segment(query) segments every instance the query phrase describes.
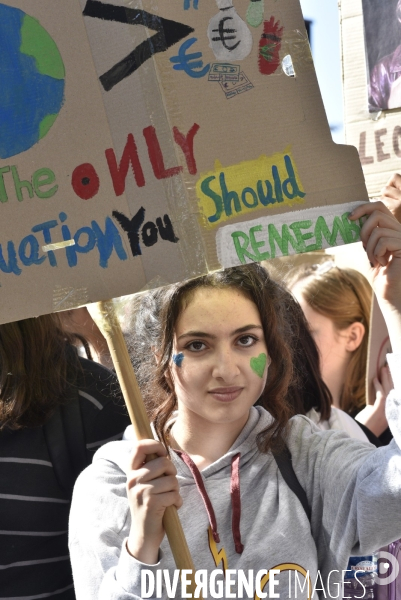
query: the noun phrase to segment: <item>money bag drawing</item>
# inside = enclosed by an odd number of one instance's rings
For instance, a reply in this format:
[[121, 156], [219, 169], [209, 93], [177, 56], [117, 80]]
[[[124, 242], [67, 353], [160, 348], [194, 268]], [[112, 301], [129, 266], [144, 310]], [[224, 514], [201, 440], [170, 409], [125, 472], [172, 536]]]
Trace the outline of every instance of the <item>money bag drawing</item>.
[[216, 16], [211, 19], [208, 28], [208, 36], [210, 45], [217, 60], [222, 61], [236, 61], [245, 59], [250, 53], [252, 49], [252, 35], [246, 23], [239, 17], [231, 0], [216, 0], [216, 4], [220, 11]]

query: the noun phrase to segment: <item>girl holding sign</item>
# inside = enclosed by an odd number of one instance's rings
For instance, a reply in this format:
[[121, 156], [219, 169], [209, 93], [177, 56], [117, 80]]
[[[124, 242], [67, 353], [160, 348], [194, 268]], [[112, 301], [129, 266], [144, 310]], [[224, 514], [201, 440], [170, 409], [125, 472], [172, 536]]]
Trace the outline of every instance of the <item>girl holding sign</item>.
[[[387, 358], [392, 369], [395, 389], [388, 398], [387, 417], [395, 439], [386, 447], [377, 450], [368, 443], [352, 440], [341, 431], [320, 431], [305, 416], [292, 417], [287, 391], [293, 387], [296, 344], [286, 312], [286, 292], [257, 265], [247, 265], [178, 284], [160, 292], [157, 313], [150, 307], [142, 312], [153, 338], [154, 362], [148, 368], [146, 396], [157, 435], [167, 446], [156, 440], [133, 441], [128, 428], [125, 441], [110, 444], [98, 452], [93, 463], [80, 477], [75, 490], [70, 523], [70, 547], [77, 600], [104, 599], [123, 600], [160, 595], [183, 597], [179, 578], [174, 576], [174, 562], [161, 524], [165, 508], [173, 504], [180, 508], [180, 517], [196, 567], [208, 571], [198, 574], [197, 582], [204, 596], [215, 594], [219, 570], [226, 572], [220, 597], [259, 597], [268, 591], [286, 599], [297, 590], [299, 598], [309, 597], [314, 586], [340, 598], [342, 574], [350, 554], [366, 554], [401, 536], [401, 226], [381, 203], [359, 206], [351, 218], [369, 215], [361, 233], [372, 267], [374, 285], [392, 336], [393, 354]], [[279, 466], [285, 444], [291, 453], [293, 469], [307, 497], [303, 504], [286, 483]], [[145, 463], [148, 454], [157, 454], [158, 458]]]

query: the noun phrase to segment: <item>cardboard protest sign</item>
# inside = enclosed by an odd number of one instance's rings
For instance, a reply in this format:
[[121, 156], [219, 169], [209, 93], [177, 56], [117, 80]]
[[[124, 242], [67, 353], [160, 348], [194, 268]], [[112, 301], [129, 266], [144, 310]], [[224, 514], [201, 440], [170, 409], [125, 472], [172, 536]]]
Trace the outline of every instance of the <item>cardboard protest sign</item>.
[[3, 85], [0, 100], [0, 282], [3, 301], [0, 323], [72, 307], [141, 290], [155, 280], [164, 284], [230, 265], [352, 242], [358, 238], [359, 227], [346, 219], [351, 207], [368, 198], [355, 148], [334, 145], [322, 104], [299, 3], [293, 0], [267, 1], [254, 6], [243, 0], [134, 2], [86, 0], [35, 0], [8, 0], [0, 3], [0, 73]]
[[321, 98], [299, 3], [293, 0], [265, 1], [257, 20], [251, 16], [252, 4], [243, 0], [184, 2], [141, 2], [142, 7], [161, 16], [193, 27], [193, 33], [169, 51], [157, 53], [155, 57], [166, 106], [181, 131], [188, 131], [195, 122], [198, 126], [196, 153], [196, 173], [183, 173], [193, 213], [198, 212], [209, 268], [213, 269], [346, 243], [357, 239], [358, 229], [351, 226], [345, 215], [351, 203], [367, 201], [367, 194], [355, 149], [333, 144]]
[[[143, 92], [137, 81], [129, 80], [120, 85], [120, 93], [109, 98], [102, 90], [94, 64], [79, 0], [65, 0], [61, 3], [43, 0], [31, 1], [0, 2], [0, 31], [2, 92], [0, 99], [0, 196], [2, 216], [0, 230], [0, 282], [3, 301], [0, 316], [2, 322], [69, 308], [90, 302], [139, 290], [156, 277], [162, 277], [165, 282], [174, 281], [207, 270], [191, 230], [198, 224], [185, 209], [185, 196], [177, 183], [167, 185], [175, 188], [177, 204], [181, 195], [180, 218], [170, 210], [164, 185], [176, 160], [158, 115], [152, 120]], [[132, 39], [120, 31], [115, 52], [107, 34], [107, 59], [113, 61], [118, 54], [132, 50]], [[182, 223], [190, 234], [197, 266], [191, 267], [191, 252], [184, 256], [185, 244], [179, 231]]]
[[392, 173], [400, 168], [401, 148], [401, 1], [395, 0], [342, 0], [340, 4], [342, 31], [344, 98], [346, 142], [358, 148], [369, 194], [372, 197], [379, 196], [381, 188], [385, 185]]

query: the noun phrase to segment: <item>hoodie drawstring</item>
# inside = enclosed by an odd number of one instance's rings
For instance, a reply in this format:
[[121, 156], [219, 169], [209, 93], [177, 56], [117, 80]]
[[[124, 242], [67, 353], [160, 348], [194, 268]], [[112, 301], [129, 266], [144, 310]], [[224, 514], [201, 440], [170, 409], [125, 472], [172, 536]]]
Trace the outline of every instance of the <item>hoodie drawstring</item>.
[[[244, 547], [241, 542], [240, 523], [241, 511], [240, 488], [239, 472], [240, 452], [232, 458], [231, 467], [230, 490], [232, 509], [232, 532], [236, 552], [240, 555], [243, 551]], [[199, 493], [204, 503], [212, 532], [213, 538], [216, 543], [220, 543], [220, 537], [217, 530], [217, 522], [212, 504], [206, 490], [202, 476], [198, 468], [189, 455], [182, 451], [175, 450], [176, 454], [182, 459], [189, 469], [193, 477]]]
[[240, 485], [239, 472], [240, 452], [232, 458], [231, 469], [230, 491], [232, 507], [232, 530], [235, 547], [237, 554], [242, 554], [244, 547], [241, 541], [240, 525], [241, 511]]

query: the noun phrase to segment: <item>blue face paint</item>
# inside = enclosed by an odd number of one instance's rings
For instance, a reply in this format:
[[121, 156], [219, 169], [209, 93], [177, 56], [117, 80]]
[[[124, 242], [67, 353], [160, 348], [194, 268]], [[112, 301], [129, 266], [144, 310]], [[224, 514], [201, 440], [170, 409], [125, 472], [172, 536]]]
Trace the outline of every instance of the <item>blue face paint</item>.
[[173, 354], [173, 361], [178, 368], [180, 368], [184, 359], [184, 355], [182, 352], [178, 354]]

